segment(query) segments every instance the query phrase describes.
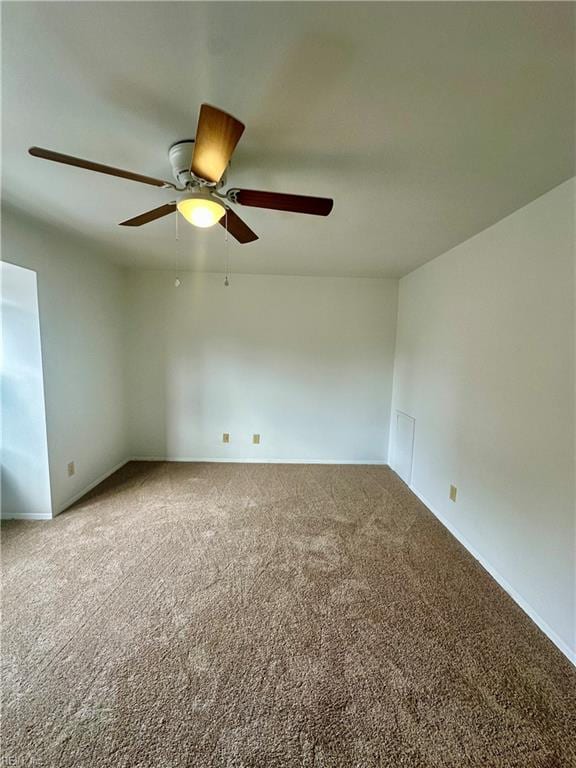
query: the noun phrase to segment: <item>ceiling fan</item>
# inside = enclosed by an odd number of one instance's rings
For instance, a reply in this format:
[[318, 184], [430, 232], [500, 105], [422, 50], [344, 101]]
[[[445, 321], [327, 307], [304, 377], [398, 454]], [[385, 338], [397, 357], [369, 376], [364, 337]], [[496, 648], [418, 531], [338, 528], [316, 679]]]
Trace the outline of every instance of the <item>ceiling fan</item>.
[[259, 238], [230, 207], [229, 203], [283, 211], [326, 216], [332, 211], [333, 199], [235, 188], [222, 192], [221, 188], [226, 184], [226, 172], [232, 155], [245, 127], [242, 123], [222, 110], [202, 103], [195, 139], [176, 142], [169, 148], [169, 159], [177, 184], [37, 147], [31, 147], [28, 152], [33, 156], [166, 189], [171, 189], [183, 193], [178, 199], [123, 222], [119, 226], [139, 226], [178, 211], [193, 225], [204, 228], [219, 223], [240, 243], [251, 242]]

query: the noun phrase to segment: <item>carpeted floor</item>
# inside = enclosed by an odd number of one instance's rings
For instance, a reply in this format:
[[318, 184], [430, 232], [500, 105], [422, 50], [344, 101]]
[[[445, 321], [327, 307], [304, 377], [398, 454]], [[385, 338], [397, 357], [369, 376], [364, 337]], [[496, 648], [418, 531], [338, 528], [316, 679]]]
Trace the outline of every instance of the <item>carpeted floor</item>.
[[1, 764], [40, 768], [333, 767], [563, 768], [576, 765], [576, 671], [387, 467], [347, 466], [131, 463], [53, 522], [9, 522], [3, 525], [3, 736]]

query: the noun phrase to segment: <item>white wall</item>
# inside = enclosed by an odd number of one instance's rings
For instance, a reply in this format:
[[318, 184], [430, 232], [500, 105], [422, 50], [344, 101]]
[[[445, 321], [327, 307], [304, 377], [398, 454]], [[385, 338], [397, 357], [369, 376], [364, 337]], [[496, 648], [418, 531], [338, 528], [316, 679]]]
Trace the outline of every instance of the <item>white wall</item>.
[[[187, 273], [180, 287], [174, 288], [174, 272], [133, 272], [129, 276], [129, 393], [131, 452], [135, 456], [199, 459], [386, 462], [387, 456], [397, 301], [397, 281], [358, 279], [233, 275], [230, 287], [223, 286], [223, 275]], [[251, 445], [252, 433], [261, 433], [261, 445]], [[222, 444], [223, 432], [230, 432], [230, 445]]]
[[42, 518], [51, 518], [51, 503], [44, 395], [36, 273], [30, 270], [3, 262], [0, 267], [2, 337], [1, 384], [1, 516], [5, 518], [23, 516]]
[[[38, 223], [9, 208], [4, 208], [2, 222], [2, 260], [33, 269], [37, 274], [48, 443], [53, 513], [57, 514], [76, 496], [126, 458], [126, 435], [124, 405], [124, 272], [104, 258], [101, 251], [90, 247], [86, 241]], [[67, 463], [75, 461], [76, 475], [67, 477]]]
[[[31, 221], [9, 208], [3, 215], [2, 259], [37, 271], [52, 502], [55, 513], [130, 455], [190, 459], [317, 461], [387, 461], [398, 281], [237, 275], [226, 289], [221, 275], [185, 273], [180, 289], [174, 287], [174, 272], [121, 271], [83, 240]], [[392, 411], [402, 410], [416, 419], [413, 487], [567, 653], [574, 648], [574, 183], [568, 182], [401, 280]], [[456, 505], [447, 500], [450, 482], [459, 487]], [[68, 479], [65, 466], [75, 460], [77, 475]], [[253, 431], [263, 435], [260, 447], [249, 442]], [[220, 442], [223, 431], [232, 434], [229, 446]]]
[[[490, 568], [566, 653], [575, 648], [574, 345], [574, 223], [575, 183], [572, 179], [461, 245], [403, 278], [400, 283], [393, 407], [416, 418], [412, 486]], [[458, 487], [457, 503], [448, 500], [450, 482]]]

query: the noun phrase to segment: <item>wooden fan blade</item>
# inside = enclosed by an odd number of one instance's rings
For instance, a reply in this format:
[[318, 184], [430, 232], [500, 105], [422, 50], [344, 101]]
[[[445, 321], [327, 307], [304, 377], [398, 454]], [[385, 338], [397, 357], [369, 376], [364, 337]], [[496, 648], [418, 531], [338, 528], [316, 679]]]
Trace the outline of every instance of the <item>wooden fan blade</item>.
[[257, 240], [259, 238], [235, 212], [228, 208], [226, 214], [218, 222], [239, 242], [243, 244]]
[[135, 217], [120, 223], [119, 226], [128, 226], [133, 227], [140, 226], [147, 223], [172, 213], [176, 211], [176, 202], [171, 202], [173, 203], [166, 204]]
[[242, 205], [298, 213], [326, 216], [331, 212], [333, 205], [333, 199], [298, 195], [277, 193], [253, 190], [240, 189], [231, 191], [235, 193], [233, 200]]
[[236, 146], [245, 128], [243, 124], [232, 116], [208, 104], [202, 104], [199, 117], [191, 166], [191, 170], [196, 176], [211, 182], [218, 182], [225, 171]]
[[93, 171], [109, 175], [139, 182], [158, 187], [175, 187], [172, 183], [124, 170], [56, 152], [38, 147], [32, 147], [28, 150], [30, 155], [44, 159]]

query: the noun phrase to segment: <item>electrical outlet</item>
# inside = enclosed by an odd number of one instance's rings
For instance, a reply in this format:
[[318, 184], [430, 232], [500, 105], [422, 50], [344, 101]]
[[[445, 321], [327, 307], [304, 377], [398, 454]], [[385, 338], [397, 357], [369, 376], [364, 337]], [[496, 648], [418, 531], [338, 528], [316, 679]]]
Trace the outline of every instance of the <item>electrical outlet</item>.
[[230, 437], [229, 433], [223, 433], [222, 438], [222, 442], [225, 443], [229, 443], [230, 441]]
[[255, 444], [260, 444], [260, 434], [253, 434], [252, 443]]
[[68, 463], [67, 467], [67, 471], [68, 477], [72, 477], [75, 473], [75, 463], [76, 462], [72, 461]]
[[453, 485], [450, 485], [450, 488], [449, 497], [452, 502], [456, 502], [457, 492], [457, 487]]

